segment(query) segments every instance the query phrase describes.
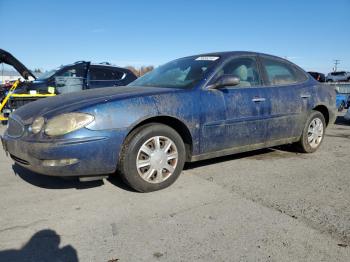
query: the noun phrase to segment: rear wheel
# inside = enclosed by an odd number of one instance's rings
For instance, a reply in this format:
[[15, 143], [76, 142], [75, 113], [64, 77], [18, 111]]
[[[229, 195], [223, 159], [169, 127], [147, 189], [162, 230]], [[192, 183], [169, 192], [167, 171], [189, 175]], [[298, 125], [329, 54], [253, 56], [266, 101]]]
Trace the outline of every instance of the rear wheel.
[[118, 169], [124, 181], [133, 188], [140, 192], [149, 192], [166, 188], [176, 181], [182, 170], [184, 165], [186, 152], [184, 144], [180, 135], [173, 129], [166, 125], [155, 123], [151, 123], [138, 128], [131, 133], [126, 140], [121, 154]]
[[306, 122], [300, 141], [298, 142], [298, 146], [301, 151], [301, 152], [308, 153], [312, 153], [316, 151], [320, 146], [323, 141], [324, 138], [326, 125], [325, 120], [323, 114], [317, 111], [312, 111]]

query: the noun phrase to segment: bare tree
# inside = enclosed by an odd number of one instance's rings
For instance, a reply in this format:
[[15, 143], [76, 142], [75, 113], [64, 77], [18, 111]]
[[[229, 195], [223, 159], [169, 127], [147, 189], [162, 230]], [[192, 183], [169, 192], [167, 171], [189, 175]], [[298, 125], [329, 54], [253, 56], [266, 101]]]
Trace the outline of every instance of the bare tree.
[[148, 66], [141, 66], [140, 68], [136, 68], [132, 66], [127, 66], [126, 68], [133, 72], [137, 77], [139, 77], [153, 70], [154, 68], [154, 66], [150, 65]]

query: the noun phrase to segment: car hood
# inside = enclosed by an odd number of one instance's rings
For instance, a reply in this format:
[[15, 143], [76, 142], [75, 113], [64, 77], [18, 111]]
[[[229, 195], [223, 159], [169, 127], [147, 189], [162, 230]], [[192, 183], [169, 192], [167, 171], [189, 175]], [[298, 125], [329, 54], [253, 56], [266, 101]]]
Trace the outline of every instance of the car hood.
[[101, 103], [105, 103], [113, 101], [143, 96], [157, 95], [182, 91], [181, 89], [149, 87], [134, 87], [125, 86], [121, 87], [113, 87], [94, 89], [71, 93], [64, 94], [44, 99], [37, 100], [19, 108], [13, 114], [21, 118], [22, 121], [26, 124], [31, 124], [34, 119], [39, 116], [44, 116], [51, 117], [51, 116], [63, 113], [71, 112], [92, 106]]
[[35, 75], [26, 67], [10, 53], [2, 49], [0, 49], [0, 63], [4, 63], [13, 66], [24, 79], [28, 80], [29, 77], [31, 77], [34, 79], [36, 79]]

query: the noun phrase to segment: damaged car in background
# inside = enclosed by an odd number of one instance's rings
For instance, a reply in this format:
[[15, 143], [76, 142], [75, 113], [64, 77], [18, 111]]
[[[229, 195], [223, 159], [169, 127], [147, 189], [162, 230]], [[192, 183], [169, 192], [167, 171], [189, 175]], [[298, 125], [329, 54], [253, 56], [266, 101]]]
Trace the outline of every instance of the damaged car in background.
[[[24, 82], [20, 82], [9, 98], [5, 107], [2, 109], [3, 113], [7, 114], [30, 102], [43, 98], [54, 96], [56, 95], [80, 91], [87, 89], [116, 86], [123, 86], [129, 84], [137, 78], [134, 73], [127, 69], [118, 67], [105, 62], [105, 63], [96, 64], [85, 61], [79, 61], [68, 65], [62, 66], [44, 73], [37, 77], [10, 53], [4, 50], [0, 49], [0, 63], [4, 63], [14, 67], [24, 79]], [[11, 87], [2, 87], [1, 100], [6, 96]]]
[[179, 177], [185, 162], [195, 161], [269, 147], [292, 143], [302, 152], [309, 153], [315, 152], [320, 146], [324, 139], [326, 127], [335, 121], [335, 91], [318, 82], [296, 65], [284, 59], [269, 55], [251, 52], [220, 52], [181, 58], [161, 66], [124, 87], [96, 89], [39, 100], [18, 109], [10, 116], [9, 125], [2, 139], [4, 149], [16, 163], [38, 173], [54, 176], [75, 176], [81, 179], [101, 179], [110, 173], [120, 175], [126, 183], [136, 190], [142, 192], [150, 192], [168, 187]]

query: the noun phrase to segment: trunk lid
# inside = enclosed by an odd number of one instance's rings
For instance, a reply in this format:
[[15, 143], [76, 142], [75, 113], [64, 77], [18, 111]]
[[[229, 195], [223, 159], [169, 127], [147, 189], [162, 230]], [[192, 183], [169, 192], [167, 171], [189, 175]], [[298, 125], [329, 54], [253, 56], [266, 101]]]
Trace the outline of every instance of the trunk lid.
[[31, 77], [35, 80], [36, 78], [34, 74], [17, 59], [11, 54], [8, 52], [2, 49], [0, 49], [0, 63], [4, 63], [12, 66], [18, 71], [23, 78], [27, 80]]

